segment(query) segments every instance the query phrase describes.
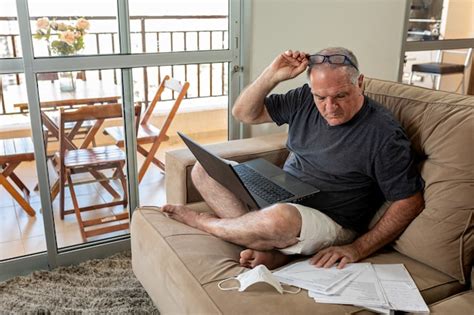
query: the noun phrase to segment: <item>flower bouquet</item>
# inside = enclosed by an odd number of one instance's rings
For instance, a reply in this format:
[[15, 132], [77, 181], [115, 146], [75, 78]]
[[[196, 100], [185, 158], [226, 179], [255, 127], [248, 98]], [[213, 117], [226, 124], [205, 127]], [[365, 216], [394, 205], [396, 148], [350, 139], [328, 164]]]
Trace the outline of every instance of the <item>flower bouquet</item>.
[[[78, 18], [76, 21], [69, 24], [62, 22], [51, 21], [46, 17], [37, 19], [36, 24], [37, 29], [34, 38], [39, 40], [43, 39], [47, 41], [50, 53], [60, 56], [74, 55], [79, 51], [84, 48], [84, 37], [91, 24], [84, 18]], [[63, 91], [71, 91], [75, 90], [75, 85], [74, 74], [71, 72], [60, 72], [59, 75], [60, 89]]]
[[35, 39], [45, 39], [48, 43], [51, 52], [57, 55], [62, 56], [72, 55], [84, 48], [84, 37], [91, 24], [84, 18], [79, 18], [72, 24], [67, 24], [63, 22], [50, 21], [46, 16], [38, 19], [36, 23], [37, 30], [34, 36]]

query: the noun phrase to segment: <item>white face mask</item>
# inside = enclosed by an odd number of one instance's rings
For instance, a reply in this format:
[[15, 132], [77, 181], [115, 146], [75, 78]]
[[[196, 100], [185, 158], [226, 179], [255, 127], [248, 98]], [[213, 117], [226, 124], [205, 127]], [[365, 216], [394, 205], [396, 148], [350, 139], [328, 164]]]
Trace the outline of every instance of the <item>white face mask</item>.
[[[230, 278], [223, 280], [218, 283], [218, 287], [222, 290], [233, 290], [238, 289], [239, 292], [243, 292], [253, 284], [263, 282], [268, 284], [275, 288], [281, 295], [283, 292], [292, 293], [297, 293], [301, 290], [299, 287], [297, 291], [292, 291], [284, 290], [281, 285], [279, 281], [275, 278], [265, 265], [259, 265], [254, 268], [235, 277]], [[221, 284], [229, 280], [234, 280], [232, 279], [238, 280], [240, 284], [240, 287], [236, 287], [222, 288]]]

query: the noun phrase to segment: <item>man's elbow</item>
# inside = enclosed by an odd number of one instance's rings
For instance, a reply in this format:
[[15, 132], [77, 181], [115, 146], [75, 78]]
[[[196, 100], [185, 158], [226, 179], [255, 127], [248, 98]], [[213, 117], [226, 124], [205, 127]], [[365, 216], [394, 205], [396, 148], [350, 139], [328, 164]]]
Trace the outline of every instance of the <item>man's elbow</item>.
[[423, 211], [425, 207], [425, 203], [424, 199], [423, 194], [422, 192], [419, 192], [412, 196], [413, 208], [414, 215], [415, 217], [417, 216]]
[[232, 113], [233, 117], [243, 123], [248, 124], [253, 124], [257, 123], [258, 120], [257, 117], [254, 117], [253, 113], [246, 111], [237, 106], [234, 106], [232, 109]]
[[235, 106], [233, 107], [231, 112], [233, 117], [238, 120], [241, 121], [242, 121], [241, 112], [242, 111], [240, 111], [238, 106]]

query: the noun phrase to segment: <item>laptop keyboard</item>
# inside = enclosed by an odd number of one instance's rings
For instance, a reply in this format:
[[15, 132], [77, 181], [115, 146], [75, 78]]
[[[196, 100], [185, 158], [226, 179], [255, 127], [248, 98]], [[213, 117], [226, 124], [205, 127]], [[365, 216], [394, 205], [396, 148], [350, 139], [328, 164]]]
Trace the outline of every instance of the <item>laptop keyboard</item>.
[[244, 184], [251, 193], [256, 195], [266, 201], [270, 203], [274, 203], [290, 198], [295, 196], [285, 189], [274, 183], [257, 172], [251, 168], [243, 164], [238, 164], [233, 167], [237, 173]]

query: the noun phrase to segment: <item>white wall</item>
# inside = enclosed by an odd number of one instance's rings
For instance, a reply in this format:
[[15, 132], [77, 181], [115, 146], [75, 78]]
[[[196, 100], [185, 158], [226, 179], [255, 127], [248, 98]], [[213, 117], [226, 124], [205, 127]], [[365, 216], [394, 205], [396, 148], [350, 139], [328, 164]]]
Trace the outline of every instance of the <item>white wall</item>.
[[[255, 0], [244, 0], [246, 5], [251, 5], [251, 18], [244, 33], [245, 41], [248, 45], [248, 55], [244, 65], [247, 80], [246, 84], [254, 80], [259, 74], [274, 58], [278, 54], [288, 49], [296, 49], [308, 52], [315, 52], [323, 48], [331, 46], [343, 46], [352, 50], [358, 57], [361, 71], [367, 76], [377, 78], [397, 81], [406, 6], [406, 1], [400, 0]], [[284, 92], [289, 89], [301, 85], [307, 80], [303, 73], [297, 79], [283, 83], [276, 88], [275, 92]], [[274, 125], [262, 125], [250, 127], [250, 136], [279, 131]]]

